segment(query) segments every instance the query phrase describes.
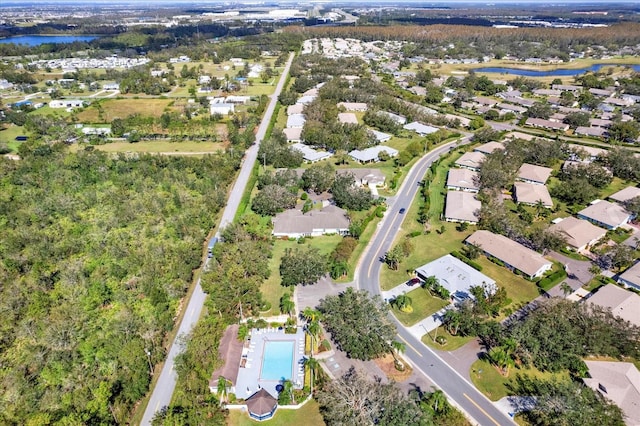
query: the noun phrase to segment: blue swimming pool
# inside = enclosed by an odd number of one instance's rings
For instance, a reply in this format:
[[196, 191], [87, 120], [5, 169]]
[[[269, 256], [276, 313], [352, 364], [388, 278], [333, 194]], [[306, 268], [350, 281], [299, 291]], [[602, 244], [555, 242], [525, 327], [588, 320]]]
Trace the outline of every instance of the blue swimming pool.
[[260, 380], [290, 380], [292, 377], [294, 350], [294, 341], [266, 341], [263, 356]]

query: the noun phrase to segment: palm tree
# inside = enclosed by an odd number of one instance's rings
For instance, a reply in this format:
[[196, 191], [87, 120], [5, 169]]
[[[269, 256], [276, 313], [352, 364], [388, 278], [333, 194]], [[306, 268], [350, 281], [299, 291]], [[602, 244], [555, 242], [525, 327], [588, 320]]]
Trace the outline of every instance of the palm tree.
[[310, 374], [310, 386], [311, 394], [313, 394], [313, 388], [315, 376], [315, 374], [317, 370], [320, 366], [319, 362], [316, 358], [310, 357], [309, 358], [305, 358], [305, 359], [304, 363], [307, 368], [309, 368]]
[[407, 313], [411, 313], [413, 310], [412, 305], [412, 301], [411, 297], [410, 297], [405, 294], [401, 294], [396, 297], [393, 301], [393, 305], [397, 307], [400, 311]]
[[282, 380], [282, 390], [278, 397], [278, 404], [284, 404], [289, 403], [294, 404], [293, 384], [291, 380]]
[[462, 317], [461, 313], [455, 309], [448, 309], [445, 313], [443, 319], [443, 323], [446, 327], [447, 331], [452, 335], [456, 335], [460, 326]]
[[562, 291], [565, 297], [565, 298], [573, 292], [573, 290], [570, 285], [566, 282], [563, 282], [560, 286], [560, 288]]
[[423, 288], [431, 293], [431, 291], [436, 287], [434, 286], [439, 285], [438, 279], [434, 276], [427, 276], [422, 285]]
[[219, 376], [218, 380], [217, 389], [217, 393], [221, 406], [222, 404], [226, 403], [228, 395], [228, 388], [231, 383], [231, 382], [224, 377], [223, 376]]
[[318, 320], [314, 320], [307, 324], [307, 326], [306, 330], [309, 335], [311, 339], [311, 354], [313, 354], [314, 346], [315, 348], [315, 343], [320, 334], [321, 329], [320, 324]]
[[394, 363], [400, 371], [404, 371], [404, 364], [398, 359], [397, 354], [403, 353], [406, 349], [406, 345], [403, 343], [396, 340], [395, 340], [391, 342], [390, 347], [390, 352], [394, 359]]
[[433, 391], [430, 393], [428, 395], [424, 401], [430, 410], [437, 414], [442, 413], [446, 413], [449, 408], [446, 397], [443, 391], [432, 387]]
[[320, 320], [321, 317], [321, 313], [317, 310], [310, 307], [306, 307], [302, 312], [302, 316], [307, 322], [311, 322]]
[[504, 376], [508, 376], [509, 368], [515, 364], [513, 359], [509, 353], [503, 346], [498, 346], [491, 349], [488, 354], [489, 361], [494, 365], [499, 368], [501, 372]]
[[295, 303], [291, 298], [291, 294], [289, 293], [284, 293], [280, 300], [280, 308], [281, 312], [285, 313], [291, 317], [291, 315], [295, 308]]

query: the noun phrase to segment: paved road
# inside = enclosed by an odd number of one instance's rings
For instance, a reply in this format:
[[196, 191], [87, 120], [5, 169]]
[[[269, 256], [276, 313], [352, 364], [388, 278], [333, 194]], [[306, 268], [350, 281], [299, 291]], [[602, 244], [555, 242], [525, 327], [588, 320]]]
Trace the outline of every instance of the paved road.
[[[394, 318], [398, 329], [398, 335], [406, 344], [406, 350], [405, 355], [416, 369], [420, 370], [433, 382], [442, 389], [452, 402], [466, 412], [478, 424], [483, 426], [515, 424], [514, 422], [497, 408], [470, 383], [444, 361], [434, 352], [413, 335]], [[397, 195], [391, 203], [387, 214], [381, 223], [381, 227], [365, 251], [356, 276], [356, 281], [359, 288], [364, 289], [373, 294], [380, 294], [379, 277], [382, 265], [381, 259], [390, 248], [396, 235], [400, 231], [404, 215], [399, 213], [399, 208], [408, 208], [419, 190], [419, 183], [429, 167], [440, 155], [449, 151], [455, 144], [450, 143], [436, 149], [424, 157], [413, 167], [402, 186]], [[467, 143], [469, 136], [466, 136], [460, 143]]]
[[[179, 341], [179, 337], [190, 332], [197, 322], [200, 316], [206, 297], [198, 279], [196, 286], [187, 306], [185, 314], [179, 327], [177, 336], [171, 346], [168, 356], [149, 400], [141, 424], [145, 426], [150, 425], [155, 413], [163, 407], [170, 404], [177, 380], [177, 375], [174, 368], [175, 358], [184, 349]], [[280, 79], [256, 134], [256, 143], [247, 150], [243, 165], [231, 191], [227, 204], [223, 212], [218, 229], [222, 229], [233, 221], [256, 160], [259, 146], [265, 135], [275, 109], [278, 97], [287, 78], [294, 55], [292, 52], [280, 78]]]

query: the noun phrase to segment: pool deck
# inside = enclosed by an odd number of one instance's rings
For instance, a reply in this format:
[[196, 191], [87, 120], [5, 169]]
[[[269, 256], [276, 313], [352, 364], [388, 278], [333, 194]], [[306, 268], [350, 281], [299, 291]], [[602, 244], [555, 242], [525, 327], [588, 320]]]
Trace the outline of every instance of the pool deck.
[[291, 380], [293, 382], [294, 388], [299, 389], [303, 387], [304, 377], [304, 366], [303, 366], [305, 343], [305, 334], [301, 327], [298, 327], [296, 334], [285, 334], [284, 330], [272, 329], [252, 329], [249, 343], [243, 350], [235, 388], [237, 398], [247, 398], [262, 388], [267, 391], [276, 398], [279, 397], [275, 387], [281, 382], [278, 380], [264, 380], [260, 378], [265, 347], [266, 342], [273, 341], [294, 341], [293, 368]]

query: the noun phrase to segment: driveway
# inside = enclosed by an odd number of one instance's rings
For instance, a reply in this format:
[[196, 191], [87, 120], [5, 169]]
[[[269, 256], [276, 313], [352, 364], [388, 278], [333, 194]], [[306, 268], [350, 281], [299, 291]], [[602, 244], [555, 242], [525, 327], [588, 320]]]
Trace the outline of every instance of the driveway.
[[[590, 281], [593, 277], [593, 274], [588, 270], [593, 264], [589, 261], [582, 261], [573, 259], [556, 252], [551, 252], [548, 256], [564, 265], [570, 275], [562, 282], [566, 282], [571, 287], [574, 292]], [[547, 292], [552, 297], [565, 297], [565, 295], [560, 288], [560, 283]]]

